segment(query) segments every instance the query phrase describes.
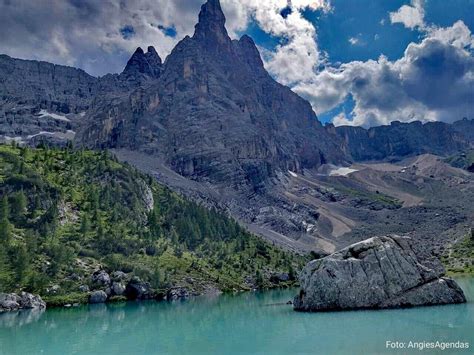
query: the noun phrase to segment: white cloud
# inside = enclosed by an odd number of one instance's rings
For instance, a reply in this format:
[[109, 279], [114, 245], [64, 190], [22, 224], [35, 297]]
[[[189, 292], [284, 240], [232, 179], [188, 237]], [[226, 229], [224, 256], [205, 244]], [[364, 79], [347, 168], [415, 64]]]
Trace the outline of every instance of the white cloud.
[[425, 26], [424, 17], [425, 17], [424, 4], [423, 0], [412, 0], [410, 5], [404, 5], [395, 12], [390, 12], [390, 17], [391, 23], [399, 23], [403, 24], [406, 28], [413, 29], [418, 28], [422, 28]]
[[304, 79], [314, 71], [317, 66], [325, 60], [324, 56], [319, 50], [316, 39], [316, 30], [313, 24], [302, 16], [302, 11], [308, 8], [315, 10], [329, 11], [331, 8], [329, 2], [325, 0], [291, 0], [291, 12], [285, 17], [281, 15], [282, 10], [288, 7], [288, 0], [222, 0], [223, 6], [226, 14], [238, 14], [237, 18], [231, 18], [228, 24], [235, 24], [230, 26], [231, 33], [240, 29], [245, 29], [250, 18], [254, 19], [266, 33], [284, 40], [284, 44], [279, 45], [274, 52], [264, 52], [266, 68], [283, 84], [292, 85]]
[[355, 37], [350, 37], [348, 40], [349, 43], [354, 46], [355, 45], [359, 44], [359, 39]]
[[293, 89], [307, 97], [320, 112], [325, 112], [343, 102], [350, 93], [355, 101], [355, 107], [352, 113], [353, 121], [342, 115], [336, 117], [333, 122], [338, 125], [345, 124], [369, 126], [387, 124], [394, 120], [405, 121], [421, 120], [426, 121], [444, 121], [451, 122], [465, 117], [472, 117], [474, 110], [474, 59], [471, 52], [474, 36], [461, 20], [451, 27], [432, 29], [420, 43], [411, 43], [407, 48], [403, 57], [395, 61], [391, 61], [382, 56], [376, 61], [346, 63], [337, 68], [328, 68], [314, 76], [310, 82], [300, 84]]
[[332, 123], [336, 126], [351, 126], [355, 125], [355, 122], [351, 119], [348, 118], [345, 113], [340, 113], [334, 117]]
[[[336, 124], [354, 124], [367, 126], [388, 123], [393, 120], [409, 121], [413, 119], [450, 121], [473, 114], [474, 67], [472, 55], [474, 40], [469, 28], [460, 20], [450, 27], [441, 28], [425, 24], [423, 2], [415, 0], [389, 15], [392, 23], [401, 23], [408, 28], [420, 30], [425, 38], [419, 43], [413, 43], [408, 46], [403, 57], [393, 62], [384, 57], [364, 62], [358, 61], [331, 66], [318, 46], [316, 27], [302, 15], [304, 9], [331, 11], [329, 0], [291, 0], [291, 12], [285, 18], [280, 12], [288, 6], [288, 0], [221, 0], [226, 17], [229, 34], [235, 38], [238, 32], [246, 29], [252, 19], [267, 33], [283, 40], [274, 52], [262, 51], [266, 68], [279, 82], [291, 86], [294, 91], [309, 99], [317, 113], [327, 112], [343, 102], [351, 94], [356, 105], [350, 118], [342, 114], [333, 119]], [[104, 0], [100, 2], [93, 0], [14, 0], [2, 0], [0, 4], [0, 30], [3, 35], [0, 45], [0, 52], [21, 58], [36, 59], [81, 67], [94, 74], [121, 71], [127, 60], [136, 47], [154, 45], [163, 60], [180, 39], [193, 33], [200, 6], [204, 0]], [[119, 32], [125, 26], [132, 26], [135, 34], [127, 39]], [[175, 38], [166, 35], [160, 27], [175, 28], [177, 34]], [[355, 45], [360, 44], [360, 38], [356, 36], [348, 40]]]

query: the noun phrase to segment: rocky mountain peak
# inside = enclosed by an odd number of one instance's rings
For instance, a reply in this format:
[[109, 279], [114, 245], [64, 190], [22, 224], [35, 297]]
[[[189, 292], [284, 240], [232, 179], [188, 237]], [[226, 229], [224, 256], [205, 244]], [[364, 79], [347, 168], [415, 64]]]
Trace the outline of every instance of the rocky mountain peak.
[[146, 54], [141, 47], [138, 47], [128, 62], [123, 72], [124, 75], [131, 76], [135, 76], [138, 74], [142, 74], [149, 77], [156, 78], [160, 75], [162, 67], [162, 61], [158, 54], [153, 46], [149, 46]]
[[226, 19], [221, 7], [219, 0], [209, 0], [204, 4], [202, 5], [199, 17], [199, 21], [195, 28], [194, 39], [205, 40], [207, 45], [211, 46], [217, 44], [223, 45], [224, 44], [229, 44], [231, 41], [226, 29], [225, 26]]

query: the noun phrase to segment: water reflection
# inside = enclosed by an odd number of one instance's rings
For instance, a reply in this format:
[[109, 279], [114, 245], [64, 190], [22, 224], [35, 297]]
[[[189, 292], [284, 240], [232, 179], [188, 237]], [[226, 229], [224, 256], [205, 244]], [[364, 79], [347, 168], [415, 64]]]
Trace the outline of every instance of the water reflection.
[[5, 327], [14, 327], [18, 328], [33, 322], [37, 322], [45, 311], [44, 309], [40, 310], [36, 309], [34, 310], [24, 310], [13, 312], [7, 312], [3, 314], [0, 314], [0, 328]]
[[[436, 340], [455, 341], [460, 340], [474, 342], [472, 331], [474, 327], [474, 304], [456, 305], [399, 310], [342, 312], [309, 314], [293, 312], [291, 306], [284, 304], [295, 295], [296, 290], [281, 290], [254, 294], [248, 293], [236, 296], [202, 297], [183, 302], [166, 303], [146, 302], [130, 302], [125, 304], [93, 305], [67, 309], [53, 309], [42, 313], [24, 312], [0, 315], [0, 341], [5, 353], [29, 354], [33, 353], [62, 354], [66, 353], [91, 354], [113, 354], [120, 353], [149, 354], [164, 353], [243, 354], [346, 353], [352, 351], [358, 353], [384, 353], [386, 339], [405, 341], [414, 340], [423, 341]], [[474, 279], [469, 279], [461, 286], [468, 292], [474, 292]]]

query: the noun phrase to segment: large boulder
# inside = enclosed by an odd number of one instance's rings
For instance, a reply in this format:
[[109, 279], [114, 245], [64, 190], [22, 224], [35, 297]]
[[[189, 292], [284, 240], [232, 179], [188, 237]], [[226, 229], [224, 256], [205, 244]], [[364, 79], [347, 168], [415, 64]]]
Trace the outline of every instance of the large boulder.
[[7, 294], [3, 293], [1, 294], [0, 295], [0, 312], [13, 311], [18, 310], [20, 307], [20, 298], [15, 294]]
[[89, 299], [89, 303], [93, 304], [104, 303], [106, 302], [108, 296], [107, 295], [104, 291], [100, 290], [101, 291], [95, 291], [90, 294]]
[[153, 292], [149, 283], [142, 281], [139, 277], [135, 276], [129, 281], [126, 287], [125, 292], [126, 297], [133, 300], [138, 299], [150, 299], [154, 297]]
[[20, 295], [13, 293], [8, 294], [4, 293], [0, 293], [0, 312], [13, 311], [24, 309], [37, 309], [41, 310], [46, 308], [46, 304], [40, 297], [23, 291]]
[[111, 279], [108, 273], [104, 270], [99, 270], [95, 272], [94, 272], [91, 278], [93, 283], [96, 285], [103, 286], [109, 286], [111, 282]]
[[440, 272], [422, 265], [411, 248], [409, 238], [396, 236], [371, 238], [355, 244], [322, 259], [311, 261], [303, 270], [300, 276], [301, 288], [299, 295], [294, 298], [294, 309], [298, 311], [317, 311], [374, 308], [391, 308], [460, 303], [467, 302], [464, 293], [452, 279], [442, 277]]
[[20, 305], [22, 309], [45, 309], [46, 307], [46, 303], [42, 300], [40, 296], [35, 295], [25, 292], [21, 292], [20, 297]]
[[111, 289], [114, 295], [121, 296], [125, 293], [125, 290], [126, 288], [122, 283], [118, 282], [114, 282]]

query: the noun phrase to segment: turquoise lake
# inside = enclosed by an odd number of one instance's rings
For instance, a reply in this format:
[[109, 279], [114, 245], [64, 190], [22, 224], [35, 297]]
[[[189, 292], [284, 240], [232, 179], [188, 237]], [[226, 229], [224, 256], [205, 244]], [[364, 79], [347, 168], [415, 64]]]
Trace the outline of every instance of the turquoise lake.
[[287, 303], [298, 290], [280, 290], [257, 293], [248, 293], [235, 296], [226, 295], [213, 298], [200, 298], [177, 303], [137, 302], [112, 305], [92, 305], [68, 309], [51, 309], [42, 313], [24, 312], [0, 315], [0, 354], [61, 354], [276, 354], [388, 354], [407, 353], [444, 354], [463, 353], [462, 350], [446, 350], [386, 349], [386, 341], [411, 342], [435, 341], [446, 342], [469, 342], [471, 348], [463, 352], [474, 354], [474, 278], [466, 278], [457, 280], [470, 300], [467, 304], [397, 310], [320, 313], [307, 314], [294, 312]]

